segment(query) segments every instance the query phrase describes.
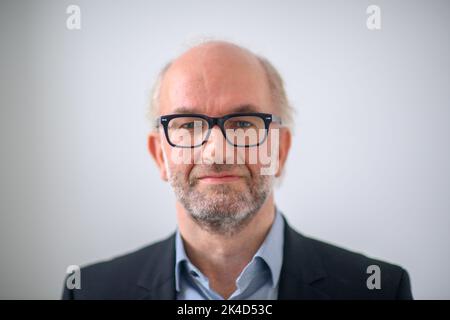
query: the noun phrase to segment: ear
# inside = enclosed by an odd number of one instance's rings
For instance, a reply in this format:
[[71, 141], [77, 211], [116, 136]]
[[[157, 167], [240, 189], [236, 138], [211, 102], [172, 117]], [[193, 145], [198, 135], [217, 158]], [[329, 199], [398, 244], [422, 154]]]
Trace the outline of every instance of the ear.
[[279, 143], [279, 165], [277, 173], [275, 175], [276, 177], [280, 177], [283, 171], [288, 155], [291, 145], [292, 134], [291, 133], [289, 129], [285, 128], [281, 128], [279, 132], [280, 132]]
[[163, 181], [168, 181], [168, 175], [166, 169], [163, 152], [163, 148], [161, 140], [160, 133], [157, 131], [152, 131], [148, 136], [148, 148], [149, 152], [156, 163], [160, 172], [161, 179], [165, 180]]

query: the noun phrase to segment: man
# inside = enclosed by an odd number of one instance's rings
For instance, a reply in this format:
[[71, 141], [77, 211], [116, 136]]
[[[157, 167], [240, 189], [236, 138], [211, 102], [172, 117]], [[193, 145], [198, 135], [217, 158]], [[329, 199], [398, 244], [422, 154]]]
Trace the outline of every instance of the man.
[[[150, 117], [155, 126], [148, 138], [148, 148], [158, 167], [162, 179], [169, 182], [176, 195], [177, 232], [167, 239], [130, 254], [81, 269], [81, 289], [64, 289], [63, 298], [68, 299], [412, 299], [408, 274], [400, 267], [360, 255], [304, 236], [293, 230], [275, 205], [273, 190], [274, 181], [282, 175], [291, 144], [292, 114], [279, 74], [268, 61], [239, 46], [226, 42], [210, 41], [193, 47], [164, 68], [154, 88]], [[373, 279], [368, 270], [374, 270]]]

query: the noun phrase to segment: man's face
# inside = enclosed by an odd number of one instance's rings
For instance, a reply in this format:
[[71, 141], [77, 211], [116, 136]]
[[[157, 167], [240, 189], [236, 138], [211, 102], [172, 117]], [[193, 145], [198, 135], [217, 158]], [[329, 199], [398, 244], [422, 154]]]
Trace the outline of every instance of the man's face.
[[[273, 175], [261, 174], [262, 165], [261, 161], [251, 161], [250, 152], [257, 154], [259, 149], [271, 145], [274, 140], [271, 133], [261, 147], [233, 147], [227, 143], [220, 129], [216, 125], [212, 130], [208, 140], [204, 145], [191, 149], [180, 150], [169, 145], [161, 127], [159, 132], [160, 146], [163, 157], [162, 176], [168, 180], [173, 188], [178, 200], [197, 223], [209, 231], [222, 234], [233, 234], [247, 224], [264, 203], [271, 193], [274, 179]], [[279, 114], [273, 105], [266, 76], [263, 69], [255, 57], [240, 49], [226, 45], [212, 45], [193, 49], [175, 61], [167, 72], [162, 83], [160, 95], [160, 115], [183, 113], [198, 113], [213, 117], [218, 117], [237, 112], [258, 112]], [[176, 161], [181, 150], [184, 154], [182, 162]], [[277, 127], [272, 123], [271, 128]]]

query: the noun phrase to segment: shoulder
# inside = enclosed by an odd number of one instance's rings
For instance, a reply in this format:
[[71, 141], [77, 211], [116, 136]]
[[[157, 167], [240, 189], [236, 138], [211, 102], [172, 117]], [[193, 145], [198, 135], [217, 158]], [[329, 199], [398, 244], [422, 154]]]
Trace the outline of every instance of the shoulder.
[[140, 290], [138, 284], [140, 276], [149, 268], [153, 267], [156, 261], [161, 261], [161, 257], [167, 256], [170, 251], [174, 249], [174, 235], [165, 239], [146, 246], [132, 252], [107, 260], [83, 266], [80, 271], [81, 283], [81, 289], [68, 290], [64, 282], [63, 299], [135, 299]]
[[[122, 276], [128, 276], [135, 277], [136, 275], [135, 271], [139, 271], [147, 261], [157, 259], [160, 257], [170, 249], [173, 239], [172, 240], [173, 234], [169, 237], [126, 254], [118, 256], [112, 259], [88, 265], [82, 268], [86, 276], [101, 276], [106, 277], [113, 276], [118, 273]], [[122, 271], [127, 271], [126, 273], [122, 273]]]
[[[315, 268], [316, 274], [323, 275], [322, 279], [314, 285], [321, 288], [331, 298], [353, 299], [357, 298], [366, 299], [412, 299], [409, 276], [406, 270], [398, 265], [375, 258], [370, 257], [364, 254], [346, 249], [326, 242], [302, 235], [288, 227], [292, 245], [288, 247], [289, 252], [288, 255], [312, 259], [314, 257], [315, 264], [306, 264], [298, 259], [296, 263], [300, 266], [305, 266], [311, 268]], [[322, 270], [318, 274], [317, 270]], [[292, 238], [296, 238], [293, 242]]]

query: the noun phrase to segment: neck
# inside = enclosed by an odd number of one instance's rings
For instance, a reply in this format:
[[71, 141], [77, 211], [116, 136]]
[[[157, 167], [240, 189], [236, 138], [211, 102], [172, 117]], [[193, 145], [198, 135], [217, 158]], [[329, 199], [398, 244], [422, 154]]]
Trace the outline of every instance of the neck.
[[274, 220], [275, 214], [275, 208], [273, 198], [273, 194], [271, 194], [261, 208], [253, 217], [251, 221], [237, 233], [231, 236], [212, 233], [202, 228], [196, 223], [185, 209], [179, 202], [176, 206], [179, 229], [183, 240], [186, 253], [190, 260], [209, 280], [210, 287], [227, 299], [236, 290], [235, 281], [239, 275], [252, 258], [263, 242]]

